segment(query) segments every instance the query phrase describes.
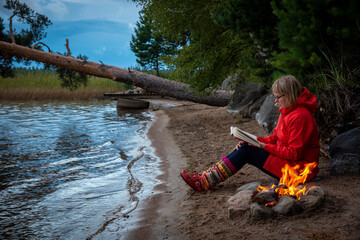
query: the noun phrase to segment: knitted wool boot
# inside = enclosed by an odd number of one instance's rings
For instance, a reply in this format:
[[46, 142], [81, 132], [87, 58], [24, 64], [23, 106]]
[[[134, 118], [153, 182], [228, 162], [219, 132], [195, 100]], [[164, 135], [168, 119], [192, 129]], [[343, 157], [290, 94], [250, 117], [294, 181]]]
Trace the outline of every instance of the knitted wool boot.
[[198, 173], [189, 174], [184, 170], [180, 173], [185, 182], [194, 189], [198, 191], [205, 191], [213, 188], [219, 183], [225, 181], [229, 177], [237, 172], [236, 168], [233, 165], [225, 156], [220, 161], [205, 171], [200, 174]]
[[202, 173], [200, 177], [201, 187], [202, 185], [203, 190], [208, 190], [213, 188], [218, 184], [224, 181], [228, 178], [233, 175], [237, 172], [236, 168], [233, 165], [226, 157], [223, 157], [222, 160], [221, 160], [211, 167]]

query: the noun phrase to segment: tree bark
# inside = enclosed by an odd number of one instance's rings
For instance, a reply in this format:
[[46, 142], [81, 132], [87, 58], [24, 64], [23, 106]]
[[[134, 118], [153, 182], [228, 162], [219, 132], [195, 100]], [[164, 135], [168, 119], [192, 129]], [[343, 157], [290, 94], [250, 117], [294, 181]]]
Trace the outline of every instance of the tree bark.
[[140, 72], [108, 65], [93, 62], [74, 58], [70, 56], [65, 56], [58, 54], [50, 53], [18, 45], [0, 41], [0, 51], [6, 56], [14, 56], [26, 59], [53, 65], [57, 67], [64, 68], [103, 78], [108, 78], [113, 80], [140, 87], [141, 88], [148, 92], [156, 93], [163, 96], [167, 96], [214, 106], [226, 106], [229, 102], [231, 98], [231, 93], [223, 91], [218, 91], [212, 94], [204, 96], [201, 96], [186, 84], [170, 80], [144, 73]]

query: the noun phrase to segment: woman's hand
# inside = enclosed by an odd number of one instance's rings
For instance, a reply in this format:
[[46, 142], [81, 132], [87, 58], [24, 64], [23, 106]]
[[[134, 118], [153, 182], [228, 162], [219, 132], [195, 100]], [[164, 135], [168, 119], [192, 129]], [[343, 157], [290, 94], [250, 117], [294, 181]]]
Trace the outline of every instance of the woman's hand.
[[240, 141], [235, 147], [233, 150], [233, 151], [238, 150], [241, 146], [241, 145], [245, 143], [244, 141]]
[[260, 143], [260, 148], [263, 149], [264, 149], [265, 145], [265, 143], [261, 142]]

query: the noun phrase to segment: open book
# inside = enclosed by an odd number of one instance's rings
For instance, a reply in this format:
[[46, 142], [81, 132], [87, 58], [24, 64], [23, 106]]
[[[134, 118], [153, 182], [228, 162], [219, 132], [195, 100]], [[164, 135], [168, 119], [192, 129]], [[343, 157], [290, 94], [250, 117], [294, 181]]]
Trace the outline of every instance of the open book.
[[236, 127], [232, 127], [234, 126], [230, 127], [231, 135], [236, 138], [240, 140], [244, 141], [254, 146], [259, 147], [260, 147], [260, 145], [259, 141], [258, 141], [256, 136], [251, 134]]

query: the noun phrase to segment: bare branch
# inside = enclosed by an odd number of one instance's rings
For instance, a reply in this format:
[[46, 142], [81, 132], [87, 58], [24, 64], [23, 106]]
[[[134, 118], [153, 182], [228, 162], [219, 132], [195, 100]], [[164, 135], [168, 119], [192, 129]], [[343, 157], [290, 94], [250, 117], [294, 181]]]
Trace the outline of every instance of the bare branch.
[[69, 41], [70, 40], [66, 39], [66, 46], [67, 52], [67, 56], [71, 56], [71, 54], [69, 46]]
[[37, 45], [41, 44], [45, 46], [46, 48], [47, 46], [48, 51], [52, 53], [51, 48], [50, 50], [49, 46], [42, 42], [37, 42], [39, 43], [34, 44], [32, 47], [33, 50]]
[[13, 35], [12, 21], [13, 17], [18, 13], [14, 13], [9, 19], [9, 25], [10, 35], [12, 43], [16, 44], [14, 43], [16, 43], [15, 40], [14, 33]]

